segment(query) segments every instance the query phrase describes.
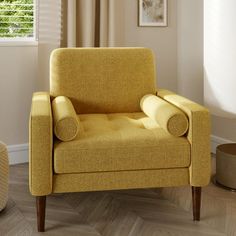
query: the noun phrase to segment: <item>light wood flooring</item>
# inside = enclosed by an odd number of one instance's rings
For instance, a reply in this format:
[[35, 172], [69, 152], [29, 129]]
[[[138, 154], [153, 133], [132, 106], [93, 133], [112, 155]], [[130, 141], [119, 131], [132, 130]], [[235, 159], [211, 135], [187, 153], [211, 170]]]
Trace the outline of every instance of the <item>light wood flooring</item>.
[[47, 197], [46, 222], [46, 232], [41, 234], [36, 232], [36, 223], [35, 200], [30, 194], [28, 188], [28, 164], [21, 164], [10, 167], [10, 187], [9, 200], [6, 209], [0, 213], [0, 236], [11, 235], [20, 235], [24, 236], [33, 235], [46, 235], [65, 236], [69, 235], [88, 236], [193, 236], [224, 236], [222, 235], [236, 236], [236, 193], [231, 193], [216, 187], [212, 184], [203, 189], [202, 214], [202, 218], [201, 222], [193, 222], [192, 220], [190, 187], [137, 190], [97, 192], [85, 193], [59, 194]]

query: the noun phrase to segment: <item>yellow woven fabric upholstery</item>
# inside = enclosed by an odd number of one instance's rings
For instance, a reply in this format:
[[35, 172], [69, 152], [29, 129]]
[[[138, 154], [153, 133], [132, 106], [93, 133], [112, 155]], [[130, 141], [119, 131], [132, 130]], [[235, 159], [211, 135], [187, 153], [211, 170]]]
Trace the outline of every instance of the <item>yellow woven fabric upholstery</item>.
[[53, 116], [54, 126], [54, 132], [56, 136], [56, 137], [62, 141], [70, 141], [74, 139], [77, 135], [79, 131], [79, 119], [70, 100], [67, 97], [63, 96], [58, 96], [53, 100], [52, 105]]
[[148, 49], [142, 48], [78, 48], [74, 49], [57, 49], [52, 53], [50, 65], [50, 94], [55, 97], [62, 95], [67, 96], [72, 102], [77, 114], [85, 113], [108, 113], [131, 112], [140, 111], [139, 101], [146, 93], [155, 94], [155, 83], [156, 79], [155, 70], [155, 64], [152, 51]]
[[188, 168], [177, 168], [173, 169], [144, 170], [124, 171], [108, 172], [90, 173], [68, 174], [59, 174], [54, 175], [53, 180], [53, 193], [72, 192], [92, 191], [109, 190], [125, 189], [140, 188], [152, 188], [161, 187], [184, 186], [189, 185], [189, 172]]
[[0, 141], [0, 212], [4, 209], [7, 203], [8, 198], [8, 194], [9, 184], [8, 185], [9, 179], [9, 163], [7, 149], [6, 145]]
[[[30, 142], [29, 168], [30, 190], [33, 196], [48, 195], [52, 193], [121, 189], [163, 187], [189, 185], [201, 187], [208, 184], [210, 179], [210, 119], [208, 110], [201, 106], [187, 99], [166, 90], [156, 90], [155, 62], [151, 50], [143, 48], [72, 48], [68, 49], [57, 49], [52, 54], [50, 62], [50, 93], [42, 92], [33, 95], [30, 119]], [[78, 126], [70, 126], [70, 118], [79, 122], [79, 132], [75, 131], [73, 135], [68, 131]], [[57, 136], [60, 131], [69, 141], [65, 142], [58, 139], [53, 135], [53, 119]], [[69, 121], [64, 124], [65, 128], [56, 125], [59, 120], [64, 122], [65, 117]], [[67, 97], [61, 102], [54, 99], [59, 96]], [[141, 98], [149, 94], [141, 103], [144, 114], [141, 110], [140, 103]], [[179, 121], [180, 117], [185, 117], [183, 121]], [[68, 136], [73, 136], [73, 140], [68, 139]], [[52, 114], [52, 105], [55, 109]], [[148, 105], [146, 110], [146, 99]]]
[[39, 92], [33, 94], [30, 118], [30, 129], [29, 148], [30, 146], [29, 155], [29, 172], [30, 190], [32, 194], [36, 196], [47, 195], [52, 192], [52, 174], [53, 176], [52, 167], [52, 144], [53, 134], [52, 115], [51, 110], [50, 97], [48, 93], [44, 92]]
[[146, 95], [141, 99], [140, 104], [142, 111], [153, 120], [160, 124], [162, 128], [164, 128], [166, 131], [175, 136], [182, 136], [187, 132], [188, 128], [188, 120], [186, 116], [183, 112], [173, 105], [160, 98], [155, 95], [151, 95], [149, 94], [147, 95]]
[[208, 110], [200, 105], [193, 102], [170, 91], [161, 89], [157, 91], [157, 95], [162, 98], [176, 106], [186, 113], [189, 119], [189, 128], [188, 132], [187, 137], [191, 145], [191, 164], [189, 168], [190, 184], [193, 186], [204, 186], [208, 184], [210, 179], [211, 169], [210, 146], [210, 115]]
[[190, 163], [190, 146], [187, 138], [178, 138], [170, 135], [157, 124], [141, 112], [140, 113], [118, 114], [101, 114], [79, 115], [84, 131], [80, 133], [76, 139], [70, 142], [64, 142], [56, 141], [54, 148], [54, 169], [56, 173], [72, 173], [89, 172], [112, 171], [130, 170], [151, 169], [170, 168], [189, 167]]

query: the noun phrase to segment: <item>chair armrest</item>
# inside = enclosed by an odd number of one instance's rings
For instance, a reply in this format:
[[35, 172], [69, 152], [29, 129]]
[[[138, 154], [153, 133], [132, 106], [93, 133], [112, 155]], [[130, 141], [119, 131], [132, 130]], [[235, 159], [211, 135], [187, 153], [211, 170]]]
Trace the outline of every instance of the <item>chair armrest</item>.
[[29, 125], [29, 175], [30, 191], [32, 195], [37, 196], [49, 195], [52, 191], [52, 177], [53, 173], [52, 168], [52, 157], [53, 135], [53, 129], [50, 96], [48, 93], [44, 92], [33, 93]]
[[190, 184], [193, 186], [204, 186], [208, 184], [210, 180], [211, 172], [211, 167], [210, 144], [210, 115], [208, 110], [204, 107], [172, 92], [167, 90], [162, 89], [158, 89], [157, 95], [180, 109], [185, 112], [188, 117], [189, 121], [189, 129], [187, 134], [187, 138], [191, 145], [191, 163], [189, 168], [190, 174]]

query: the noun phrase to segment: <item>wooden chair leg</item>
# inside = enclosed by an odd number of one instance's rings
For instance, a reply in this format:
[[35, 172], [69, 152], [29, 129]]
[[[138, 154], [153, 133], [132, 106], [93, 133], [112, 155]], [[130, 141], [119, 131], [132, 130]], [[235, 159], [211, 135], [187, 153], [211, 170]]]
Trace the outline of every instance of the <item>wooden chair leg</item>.
[[46, 196], [37, 196], [36, 199], [37, 216], [37, 220], [38, 232], [44, 232], [45, 230], [45, 216], [46, 200]]
[[201, 200], [201, 187], [196, 187], [192, 186], [192, 198], [193, 214], [193, 220], [196, 221], [200, 221], [200, 216]]

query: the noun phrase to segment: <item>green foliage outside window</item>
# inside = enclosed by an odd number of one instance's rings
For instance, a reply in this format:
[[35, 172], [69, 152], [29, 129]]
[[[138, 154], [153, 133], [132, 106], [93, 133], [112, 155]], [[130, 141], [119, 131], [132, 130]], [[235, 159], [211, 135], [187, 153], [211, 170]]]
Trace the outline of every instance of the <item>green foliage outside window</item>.
[[[34, 1], [32, 0], [0, 0], [0, 38], [14, 38], [19, 37], [24, 38], [33, 37], [34, 35]], [[19, 5], [21, 4], [26, 4], [24, 5]], [[13, 4], [11, 5], [8, 4]]]

